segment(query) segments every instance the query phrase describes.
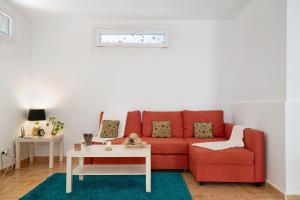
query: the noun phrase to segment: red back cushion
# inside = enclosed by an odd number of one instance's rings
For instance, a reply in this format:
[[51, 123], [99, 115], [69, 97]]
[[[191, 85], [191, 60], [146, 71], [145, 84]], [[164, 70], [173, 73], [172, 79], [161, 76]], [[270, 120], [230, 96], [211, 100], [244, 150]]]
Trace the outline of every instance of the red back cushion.
[[152, 122], [155, 121], [171, 121], [171, 137], [180, 138], [184, 137], [183, 136], [183, 124], [182, 113], [181, 111], [167, 112], [155, 112], [145, 111], [143, 112], [142, 121], [142, 132], [143, 136], [148, 137], [152, 137]]
[[141, 112], [139, 111], [132, 111], [127, 113], [126, 123], [125, 130], [125, 135], [123, 136], [127, 137], [130, 133], [136, 133], [140, 136], [142, 135], [141, 132]]
[[190, 111], [184, 110], [183, 113], [184, 133], [184, 138], [189, 138], [194, 137], [194, 130], [193, 126], [194, 122], [211, 122], [213, 125], [213, 136], [216, 137], [225, 137], [224, 130], [224, 119], [223, 112], [222, 110], [208, 111]]

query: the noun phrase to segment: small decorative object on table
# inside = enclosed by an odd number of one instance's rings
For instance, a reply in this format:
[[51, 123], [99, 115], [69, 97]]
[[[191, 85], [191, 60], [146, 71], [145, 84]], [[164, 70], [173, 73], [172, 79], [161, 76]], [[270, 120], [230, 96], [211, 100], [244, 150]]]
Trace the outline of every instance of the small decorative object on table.
[[34, 136], [38, 136], [38, 131], [40, 128], [39, 122], [35, 122], [33, 127], [32, 130], [32, 135]]
[[112, 148], [111, 141], [108, 141], [106, 142], [105, 151], [112, 151]]
[[48, 128], [51, 122], [52, 126], [52, 130], [51, 133], [52, 135], [56, 135], [59, 131], [63, 129], [65, 124], [57, 119], [56, 117], [51, 117], [48, 119], [48, 123], [46, 123], [46, 125]]
[[84, 133], [83, 136], [85, 141], [85, 145], [91, 145], [92, 144], [93, 134], [91, 133]]
[[80, 143], [76, 143], [75, 145], [74, 143], [74, 150], [77, 151], [81, 151], [81, 144]]
[[23, 138], [25, 135], [25, 129], [23, 124], [21, 127], [21, 137]]
[[37, 135], [40, 136], [44, 136], [45, 134], [45, 130], [41, 128], [39, 128], [37, 132]]
[[125, 140], [123, 143], [126, 147], [131, 148], [137, 148], [144, 147], [147, 143], [141, 140], [141, 138], [139, 138], [139, 136], [135, 133], [131, 133]]

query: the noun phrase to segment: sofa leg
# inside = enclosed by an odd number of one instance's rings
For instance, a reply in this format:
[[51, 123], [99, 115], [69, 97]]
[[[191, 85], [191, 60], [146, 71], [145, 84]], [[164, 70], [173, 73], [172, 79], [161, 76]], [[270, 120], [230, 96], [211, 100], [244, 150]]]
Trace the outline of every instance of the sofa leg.
[[203, 186], [206, 184], [203, 182], [199, 182], [200, 185]]
[[188, 169], [184, 169], [184, 173], [187, 173], [188, 171]]
[[257, 187], [261, 187], [262, 183], [258, 182], [257, 182], [253, 184]]

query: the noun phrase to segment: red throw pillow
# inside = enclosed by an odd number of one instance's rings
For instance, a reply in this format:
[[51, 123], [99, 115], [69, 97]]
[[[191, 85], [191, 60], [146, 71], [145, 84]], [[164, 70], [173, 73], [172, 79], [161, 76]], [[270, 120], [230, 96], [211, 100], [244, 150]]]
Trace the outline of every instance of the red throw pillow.
[[183, 126], [182, 115], [182, 111], [164, 112], [157, 112], [149, 111], [145, 111], [143, 112], [142, 121], [142, 132], [143, 136], [148, 137], [152, 137], [152, 122], [155, 121], [170, 121], [171, 123], [171, 137], [180, 138], [184, 137], [183, 136]]
[[225, 137], [224, 130], [224, 117], [223, 112], [222, 110], [202, 111], [192, 111], [184, 110], [183, 113], [184, 134], [185, 139], [186, 138], [190, 138], [194, 137], [194, 122], [206, 122], [210, 123], [211, 121], [213, 128], [213, 136], [216, 137]]
[[125, 130], [125, 135], [123, 136], [127, 137], [130, 133], [137, 133], [139, 137], [140, 136], [142, 135], [141, 120], [141, 112], [139, 111], [132, 111], [127, 113], [126, 123]]

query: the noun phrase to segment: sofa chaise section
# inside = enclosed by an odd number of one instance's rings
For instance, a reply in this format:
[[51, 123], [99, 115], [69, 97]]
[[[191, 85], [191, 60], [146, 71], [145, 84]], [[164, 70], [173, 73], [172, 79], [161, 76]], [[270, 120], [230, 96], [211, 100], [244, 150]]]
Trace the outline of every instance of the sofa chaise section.
[[[193, 147], [192, 144], [196, 140], [187, 139], [189, 146], [189, 168], [192, 174], [198, 182], [242, 182], [255, 183], [259, 184], [265, 182], [264, 149], [264, 134], [260, 131], [248, 128], [244, 130], [244, 138], [245, 148], [235, 148], [217, 151], [210, 150], [205, 148]], [[214, 138], [215, 141], [220, 141], [229, 139], [234, 124], [225, 124], [225, 139], [218, 139]], [[206, 142], [208, 141], [199, 139], [197, 142]]]

